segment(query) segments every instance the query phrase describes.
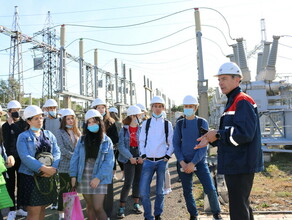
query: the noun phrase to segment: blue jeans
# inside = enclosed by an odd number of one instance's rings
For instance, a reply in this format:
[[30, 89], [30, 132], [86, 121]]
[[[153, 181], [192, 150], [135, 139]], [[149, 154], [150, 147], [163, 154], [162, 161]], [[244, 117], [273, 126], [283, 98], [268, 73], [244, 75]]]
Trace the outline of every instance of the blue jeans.
[[[221, 212], [217, 194], [215, 187], [213, 183], [207, 163], [199, 162], [196, 166], [197, 171], [194, 172], [203, 186], [204, 191], [207, 195], [210, 203], [211, 211], [214, 214], [219, 213]], [[187, 208], [191, 216], [197, 216], [198, 214], [194, 197], [193, 196], [193, 173], [188, 174], [184, 172], [180, 172], [180, 176], [182, 184], [184, 197], [186, 202]], [[180, 165], [179, 163], [179, 167], [181, 167]]]
[[164, 187], [165, 174], [166, 166], [167, 162], [163, 160], [157, 161], [151, 161], [146, 159], [143, 164], [140, 182], [140, 193], [141, 199], [144, 209], [144, 215], [145, 219], [149, 220], [153, 220], [154, 218], [151, 211], [150, 189], [150, 187], [154, 173], [156, 172], [157, 176], [156, 185], [156, 195], [154, 207], [154, 216], [161, 215], [163, 211], [164, 201], [163, 187]]

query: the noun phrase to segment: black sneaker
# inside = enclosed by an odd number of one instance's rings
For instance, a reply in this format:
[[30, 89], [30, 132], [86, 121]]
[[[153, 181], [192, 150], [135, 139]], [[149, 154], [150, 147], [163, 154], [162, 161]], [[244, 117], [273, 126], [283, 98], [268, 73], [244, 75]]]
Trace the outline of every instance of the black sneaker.
[[160, 215], [156, 215], [158, 216], [155, 216], [155, 220], [162, 220], [161, 216]]
[[135, 214], [139, 214], [143, 213], [139, 204], [137, 203], [135, 203], [133, 209], [133, 210]]
[[222, 220], [223, 219], [220, 214], [221, 213], [216, 213], [218, 214], [213, 214], [213, 220]]
[[125, 207], [120, 207], [117, 214], [117, 218], [120, 219], [124, 218], [125, 216]]
[[197, 216], [190, 216], [190, 220], [197, 220]]

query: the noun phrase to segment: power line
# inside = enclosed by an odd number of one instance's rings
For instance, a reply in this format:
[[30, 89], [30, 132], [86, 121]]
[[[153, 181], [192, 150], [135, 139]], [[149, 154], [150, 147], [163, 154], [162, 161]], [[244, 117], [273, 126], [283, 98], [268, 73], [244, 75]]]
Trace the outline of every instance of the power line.
[[[196, 38], [193, 38], [189, 39], [179, 43], [166, 48], [154, 51], [142, 53], [133, 53], [121, 52], [115, 51], [104, 49], [99, 48], [98, 50], [100, 51], [104, 51], [118, 54], [129, 55], [145, 55], [161, 52], [175, 47], [190, 41], [195, 39]], [[95, 49], [91, 49], [85, 52], [86, 53], [87, 53], [94, 50]]]
[[208, 38], [204, 37], [203, 38], [205, 39], [212, 42], [213, 43], [218, 46], [218, 47], [223, 55], [224, 56], [226, 56], [223, 51], [220, 45], [216, 42]]
[[[159, 5], [171, 4], [176, 3], [178, 3], [190, 1], [192, 0], [182, 0], [180, 1], [176, 1], [160, 3], [151, 4], [137, 5], [130, 6], [118, 7], [109, 8], [99, 9], [86, 10], [78, 11], [59, 12], [51, 13], [53, 15], [73, 14], [80, 13], [94, 12], [101, 11], [117, 10], [122, 9], [136, 8], [152, 6]], [[31, 16], [42, 16], [47, 14], [22, 14], [24, 15], [20, 15], [24, 17]], [[3, 15], [5, 16], [0, 16], [1, 17], [11, 17], [11, 15]]]
[[[109, 45], [116, 46], [138, 46], [152, 43], [165, 39], [178, 33], [184, 30], [188, 29], [192, 27], [195, 27], [195, 25], [191, 25], [191, 26], [186, 27], [175, 32], [160, 38], [146, 42], [139, 43], [133, 44], [120, 44], [107, 42], [94, 39], [90, 38], [82, 38], [83, 39], [97, 42]], [[81, 39], [79, 38], [77, 39], [76, 39], [66, 46], [66, 48], [70, 46], [71, 44], [75, 42], [79, 39]]]
[[291, 46], [281, 43], [278, 44], [286, 47], [291, 48], [292, 48], [292, 46]]
[[150, 20], [143, 22], [132, 24], [125, 25], [113, 26], [98, 26], [86, 25], [70, 24], [64, 24], [67, 26], [83, 27], [92, 28], [101, 28], [108, 29], [121, 28], [137, 26], [153, 22], [164, 19], [168, 17], [170, 17], [177, 14], [185, 12], [191, 10], [195, 10], [192, 8], [188, 8], [190, 9], [186, 9], [169, 14], [155, 19]]
[[223, 14], [217, 10], [213, 8], [205, 7], [198, 7], [201, 9], [207, 9], [212, 10], [218, 13], [224, 20], [226, 24], [228, 29], [228, 33], [231, 40], [235, 40], [235, 38], [232, 38], [231, 35], [230, 28], [229, 24], [227, 20]]
[[[147, 44], [154, 43], [167, 38], [185, 30], [190, 28], [195, 27], [195, 25], [191, 25], [191, 26], [186, 27], [179, 30], [163, 37], [153, 40], [145, 42], [133, 44], [122, 44], [107, 42], [99, 40], [98, 40], [91, 38], [82, 38], [83, 39], [93, 41], [100, 43], [101, 43], [114, 46], [139, 46]], [[201, 26], [211, 27], [217, 29], [223, 36], [227, 45], [230, 46], [230, 45], [227, 40], [227, 39], [222, 30], [214, 26], [210, 25], [203, 25]], [[67, 45], [66, 48], [68, 47], [75, 42], [81, 38], [77, 38]]]

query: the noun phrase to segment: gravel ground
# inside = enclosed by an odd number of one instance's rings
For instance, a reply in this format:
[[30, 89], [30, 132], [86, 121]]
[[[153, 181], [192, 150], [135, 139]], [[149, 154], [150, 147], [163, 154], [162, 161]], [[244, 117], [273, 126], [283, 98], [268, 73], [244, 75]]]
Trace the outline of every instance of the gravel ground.
[[[186, 208], [181, 185], [178, 181], [178, 176], [176, 170], [176, 162], [175, 158], [172, 158], [169, 163], [169, 169], [171, 176], [172, 188], [172, 192], [165, 196], [164, 212], [162, 216], [164, 220], [185, 220], [189, 219], [189, 215]], [[116, 215], [119, 205], [120, 193], [123, 185], [123, 181], [114, 181], [114, 201], [113, 216], [111, 219], [116, 219]], [[143, 214], [137, 215], [132, 212], [133, 201], [130, 195], [127, 202], [126, 210], [125, 214], [126, 214], [125, 220], [131, 220], [144, 219]], [[274, 214], [268, 214], [264, 215], [259, 215], [255, 216], [255, 219], [260, 220], [272, 220], [281, 219], [292, 220], [292, 215]], [[203, 199], [197, 199], [197, 203], [199, 214], [199, 220], [210, 220], [212, 219], [211, 215], [206, 214], [203, 209]], [[46, 220], [58, 220], [58, 213], [56, 210], [52, 210], [48, 207], [46, 211]], [[152, 182], [151, 192], [152, 208], [155, 198], [155, 184], [156, 180], [154, 179]], [[201, 185], [196, 184], [197, 182], [196, 180], [194, 186], [194, 191], [196, 194], [196, 198], [200, 197], [201, 190]], [[228, 212], [228, 208], [226, 204], [220, 206], [225, 214]], [[81, 195], [81, 201], [84, 213], [86, 217], [85, 208], [85, 203]], [[3, 216], [6, 216], [8, 212], [8, 208], [4, 210], [2, 210]], [[228, 215], [224, 214], [223, 217], [225, 220], [229, 219]], [[121, 178], [121, 173], [118, 169], [117, 176]], [[21, 217], [17, 217], [17, 219], [26, 219]], [[3, 218], [6, 219], [6, 217]]]

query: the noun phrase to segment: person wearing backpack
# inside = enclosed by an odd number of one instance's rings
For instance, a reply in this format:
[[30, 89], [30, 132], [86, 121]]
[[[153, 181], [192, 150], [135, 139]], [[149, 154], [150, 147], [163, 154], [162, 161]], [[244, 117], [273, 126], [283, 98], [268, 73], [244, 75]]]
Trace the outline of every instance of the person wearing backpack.
[[[59, 130], [61, 122], [61, 119], [57, 113], [57, 109], [58, 105], [56, 101], [53, 99], [48, 99], [43, 106], [43, 108], [47, 113], [45, 119], [44, 117], [43, 125], [43, 129], [48, 130], [53, 133], [56, 138]], [[59, 198], [56, 198], [51, 207], [52, 210], [54, 210], [58, 209], [58, 203], [57, 199]], [[59, 180], [58, 174], [56, 177], [58, 182], [59, 182], [58, 178]]]
[[[113, 180], [118, 180], [118, 177], [116, 175], [116, 170], [117, 166], [116, 165], [116, 161], [117, 161], [120, 167], [122, 174], [121, 182], [122, 181], [124, 181], [124, 164], [118, 160], [119, 155], [118, 144], [117, 142], [114, 146], [114, 150], [115, 160], [113, 171]], [[109, 108], [110, 117], [114, 119], [115, 120], [115, 124], [117, 129], [117, 133], [119, 133], [122, 127], [122, 123], [121, 123], [119, 118], [118, 115], [118, 109], [116, 107], [113, 107]]]
[[55, 200], [57, 196], [57, 189], [55, 179], [55, 175], [56, 175], [61, 153], [54, 135], [49, 131], [42, 129], [43, 123], [43, 111], [37, 106], [31, 105], [24, 109], [24, 118], [29, 125], [29, 129], [19, 135], [17, 141], [17, 151], [21, 160], [21, 164], [19, 170], [20, 181], [19, 186], [19, 205], [27, 207], [28, 214], [27, 219], [36, 219], [41, 220], [45, 218], [45, 208]]
[[177, 121], [174, 132], [173, 139], [174, 152], [179, 163], [180, 172], [179, 173], [183, 189], [183, 193], [186, 203], [187, 209], [190, 214], [190, 220], [197, 220], [198, 213], [193, 193], [193, 176], [195, 173], [203, 186], [204, 190], [208, 197], [214, 220], [222, 219], [220, 212], [221, 212], [216, 189], [213, 183], [206, 159], [207, 152], [207, 148], [203, 148], [198, 150], [194, 150], [194, 146], [198, 143], [196, 139], [201, 136], [201, 127], [206, 130], [208, 130], [208, 124], [206, 120], [195, 115], [199, 105], [197, 98], [188, 94], [183, 101], [185, 117]]
[[[152, 117], [148, 119], [143, 122], [139, 138], [139, 146], [140, 154], [144, 161], [142, 168], [142, 172], [140, 182], [140, 193], [141, 199], [144, 209], [144, 215], [145, 219], [150, 220], [160, 220], [163, 212], [164, 202], [164, 196], [163, 192], [165, 176], [166, 165], [168, 161], [171, 157], [173, 153], [172, 136], [173, 138], [173, 130], [171, 122], [165, 120], [162, 116], [162, 112], [165, 108], [165, 102], [163, 98], [159, 96], [152, 97], [151, 103]], [[156, 173], [157, 177], [156, 184], [156, 195], [154, 209], [154, 217], [152, 214], [151, 208], [150, 191], [150, 187], [154, 173]]]
[[7, 105], [7, 111], [8, 109], [7, 115], [8, 117], [6, 121], [2, 126], [3, 140], [3, 144], [5, 148], [7, 155], [10, 156], [12, 155], [15, 159], [15, 164], [13, 167], [7, 168], [7, 175], [5, 175], [6, 186], [10, 196], [13, 202], [13, 206], [10, 207], [10, 211], [8, 214], [7, 220], [14, 220], [18, 216], [23, 216], [23, 217], [27, 216], [27, 212], [23, 209], [25, 208], [20, 206], [17, 200], [19, 193], [19, 169], [21, 161], [17, 152], [16, 143], [19, 134], [26, 130], [27, 124], [20, 115], [20, 110], [22, 107], [20, 103], [16, 100], [11, 100]]
[[119, 137], [118, 151], [120, 152], [118, 160], [124, 164], [125, 174], [125, 180], [120, 196], [120, 206], [117, 214], [117, 218], [121, 219], [125, 217], [125, 207], [128, 195], [132, 186], [132, 196], [134, 200], [133, 210], [135, 214], [141, 214], [142, 212], [139, 203], [140, 194], [139, 187], [143, 161], [139, 154], [139, 142], [140, 126], [139, 126], [141, 111], [139, 107], [132, 105], [127, 110], [127, 117], [123, 121], [123, 128], [120, 130]]

